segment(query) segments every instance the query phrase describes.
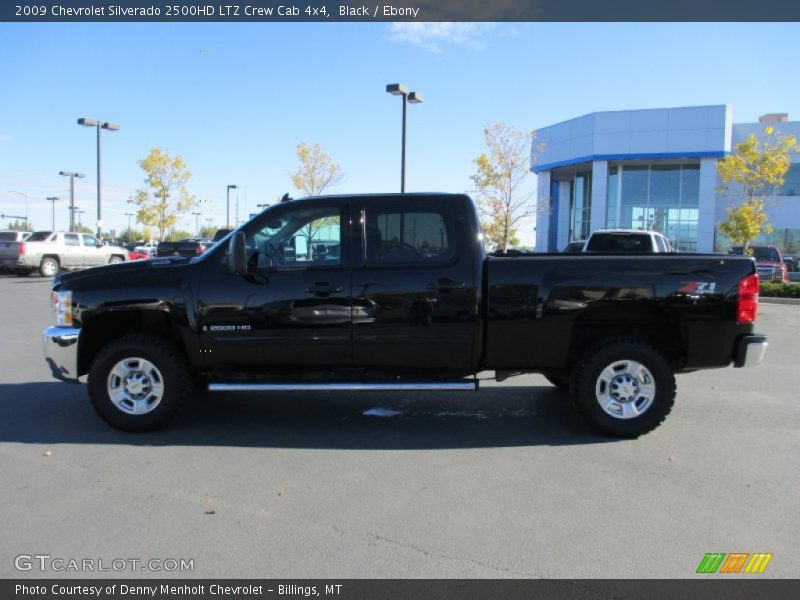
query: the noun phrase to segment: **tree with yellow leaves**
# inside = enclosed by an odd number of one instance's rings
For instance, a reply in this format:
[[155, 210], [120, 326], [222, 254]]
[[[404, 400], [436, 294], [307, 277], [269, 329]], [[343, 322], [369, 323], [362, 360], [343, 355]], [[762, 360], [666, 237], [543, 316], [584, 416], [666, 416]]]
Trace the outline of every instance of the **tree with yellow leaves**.
[[[718, 189], [718, 193], [727, 193], [734, 192], [727, 213], [727, 220], [719, 224], [719, 230], [736, 244], [742, 246], [743, 253], [747, 253], [750, 242], [758, 236], [761, 231], [768, 233], [773, 230], [767, 222], [766, 207], [766, 199], [774, 193], [775, 188], [783, 184], [790, 165], [790, 155], [797, 148], [797, 141], [794, 135], [780, 135], [771, 127], [766, 127], [764, 140], [760, 142], [755, 134], [751, 134], [748, 139], [736, 145], [733, 153], [718, 161], [717, 172], [722, 184]], [[744, 200], [738, 205], [734, 203], [737, 195]]]
[[487, 242], [496, 244], [503, 253], [518, 243], [518, 227], [524, 219], [533, 215], [535, 211], [534, 191], [524, 189], [524, 182], [529, 173], [530, 162], [541, 150], [541, 146], [533, 147], [536, 131], [522, 131], [509, 124], [495, 122], [484, 128], [484, 139], [489, 151], [479, 155], [474, 161], [478, 171], [470, 177], [475, 185], [475, 195], [482, 222], [482, 232]]
[[297, 156], [300, 164], [297, 169], [291, 176], [294, 187], [305, 195], [310, 196], [319, 196], [330, 187], [335, 186], [342, 178], [341, 169], [319, 143], [312, 146], [302, 141], [297, 147]]
[[197, 203], [195, 197], [188, 192], [186, 185], [191, 176], [182, 157], [178, 154], [173, 158], [165, 151], [155, 146], [145, 158], [136, 163], [145, 171], [145, 182], [148, 187], [138, 189], [128, 202], [137, 206], [136, 219], [148, 229], [152, 228], [158, 231], [158, 239], [163, 240], [166, 231], [173, 228], [179, 215], [189, 212]]

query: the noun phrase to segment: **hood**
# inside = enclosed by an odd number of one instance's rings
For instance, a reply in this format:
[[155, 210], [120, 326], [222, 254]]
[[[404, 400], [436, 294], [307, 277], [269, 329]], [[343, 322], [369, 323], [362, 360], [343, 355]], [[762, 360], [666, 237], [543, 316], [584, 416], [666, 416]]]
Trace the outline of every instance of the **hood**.
[[157, 270], [185, 265], [191, 261], [191, 257], [172, 256], [142, 260], [128, 261], [120, 263], [89, 268], [60, 274], [54, 278], [52, 285], [53, 290], [63, 284], [71, 284], [75, 282], [93, 279], [102, 279], [111, 276], [121, 276], [153, 270]]

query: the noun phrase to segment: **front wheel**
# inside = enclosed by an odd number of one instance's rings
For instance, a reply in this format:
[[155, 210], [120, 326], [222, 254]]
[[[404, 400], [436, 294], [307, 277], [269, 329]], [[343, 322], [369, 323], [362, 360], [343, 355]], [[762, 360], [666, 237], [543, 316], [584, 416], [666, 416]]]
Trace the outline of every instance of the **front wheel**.
[[46, 277], [54, 277], [59, 273], [60, 267], [58, 260], [51, 257], [45, 257], [41, 262], [39, 268], [39, 272], [41, 276]]
[[605, 433], [620, 437], [637, 437], [657, 428], [669, 413], [674, 403], [676, 388], [673, 370], [666, 358], [651, 346], [637, 341], [619, 341], [600, 347], [581, 361], [573, 372], [572, 396], [578, 410], [588, 422]]
[[181, 406], [190, 392], [192, 384], [188, 366], [176, 347], [166, 340], [157, 336], [136, 334], [123, 337], [111, 343], [100, 351], [89, 372], [88, 387], [91, 403], [98, 414], [107, 422], [118, 429], [135, 432], [153, 430], [161, 427], [171, 419]]

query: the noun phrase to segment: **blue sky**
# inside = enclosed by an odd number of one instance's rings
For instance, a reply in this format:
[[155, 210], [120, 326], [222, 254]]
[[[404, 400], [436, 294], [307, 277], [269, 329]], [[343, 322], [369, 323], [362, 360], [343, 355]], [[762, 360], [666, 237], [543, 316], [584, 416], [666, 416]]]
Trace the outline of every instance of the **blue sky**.
[[[128, 199], [144, 178], [137, 163], [154, 145], [183, 156], [193, 174], [189, 190], [204, 201], [202, 217], [224, 222], [226, 185], [239, 184], [240, 216], [292, 189], [288, 173], [296, 166], [295, 144], [320, 142], [341, 166], [345, 176], [334, 193], [399, 191], [401, 101], [383, 92], [386, 83], [401, 82], [424, 95], [424, 104], [409, 107], [407, 191], [469, 191], [474, 158], [483, 150], [482, 127], [496, 120], [534, 129], [593, 111], [725, 103], [734, 105], [734, 121], [748, 122], [767, 112], [789, 112], [792, 119], [799, 118], [800, 83], [796, 62], [800, 49], [800, 24], [383, 24], [187, 24], [0, 24], [0, 213], [24, 214], [24, 200], [10, 189], [28, 194], [30, 218], [36, 228], [50, 228], [50, 195], [64, 198], [56, 208], [56, 228], [67, 226], [68, 179], [57, 175], [60, 170], [85, 172], [88, 178], [76, 182], [76, 204], [87, 210], [83, 222], [92, 225], [95, 218], [95, 131], [75, 125], [81, 115], [119, 123], [121, 131], [103, 134], [104, 228], [122, 230], [127, 225]], [[193, 231], [194, 217], [186, 216], [182, 225]]]

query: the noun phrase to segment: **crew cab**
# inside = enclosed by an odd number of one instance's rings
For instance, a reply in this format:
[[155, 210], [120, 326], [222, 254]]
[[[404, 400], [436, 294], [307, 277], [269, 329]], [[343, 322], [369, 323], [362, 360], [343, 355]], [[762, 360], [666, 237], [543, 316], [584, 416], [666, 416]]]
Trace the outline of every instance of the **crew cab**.
[[648, 230], [618, 229], [608, 229], [594, 231], [587, 240], [583, 248], [583, 252], [600, 253], [622, 253], [629, 254], [668, 253], [674, 251], [668, 238], [663, 234], [659, 232]]
[[221, 393], [288, 390], [477, 390], [479, 372], [490, 371], [499, 379], [536, 371], [570, 394], [580, 413], [594, 426], [610, 435], [634, 437], [656, 428], [671, 410], [675, 396], [675, 374], [709, 368], [758, 365], [764, 355], [768, 340], [754, 331], [758, 302], [758, 278], [751, 257], [684, 254], [642, 255], [582, 255], [550, 254], [486, 257], [474, 206], [468, 197], [451, 193], [317, 197], [283, 202], [264, 211], [199, 256], [155, 259], [60, 275], [51, 284], [56, 324], [44, 332], [44, 354], [55, 378], [75, 382], [86, 375], [91, 403], [102, 418], [122, 430], [141, 431], [160, 427], [190, 398], [193, 383]]
[[54, 277], [61, 269], [75, 269], [123, 262], [128, 259], [127, 250], [121, 247], [104, 245], [93, 235], [82, 233], [66, 232], [38, 231], [33, 233], [23, 241], [0, 244], [0, 265], [12, 270], [20, 276], [25, 276], [37, 270], [43, 277]]

